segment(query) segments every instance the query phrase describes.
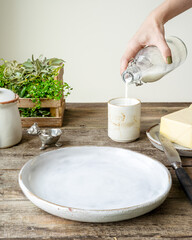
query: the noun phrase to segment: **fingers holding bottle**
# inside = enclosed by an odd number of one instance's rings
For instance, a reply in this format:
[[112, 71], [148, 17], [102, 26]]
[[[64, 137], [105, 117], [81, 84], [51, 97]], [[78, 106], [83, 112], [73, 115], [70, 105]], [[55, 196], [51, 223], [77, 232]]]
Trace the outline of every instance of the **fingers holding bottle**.
[[128, 64], [131, 60], [132, 59], [136, 56], [137, 52], [144, 47], [138, 42], [133, 40], [129, 42], [125, 51], [121, 59], [120, 64], [120, 74], [122, 74], [126, 69], [128, 65]]
[[122, 74], [126, 69], [130, 60], [136, 56], [140, 49], [146, 46], [154, 46], [158, 47], [163, 57], [165, 62], [168, 64], [172, 63], [171, 52], [170, 48], [166, 42], [164, 34], [164, 27], [163, 23], [159, 17], [158, 19], [154, 13], [153, 13], [148, 16], [139, 29], [133, 37], [129, 42], [125, 51], [121, 59], [120, 68], [120, 73]]
[[164, 59], [164, 60], [167, 64], [171, 64], [172, 62], [172, 58], [171, 51], [165, 39], [162, 40], [157, 42], [159, 43], [156, 44], [156, 45], [159, 49]]

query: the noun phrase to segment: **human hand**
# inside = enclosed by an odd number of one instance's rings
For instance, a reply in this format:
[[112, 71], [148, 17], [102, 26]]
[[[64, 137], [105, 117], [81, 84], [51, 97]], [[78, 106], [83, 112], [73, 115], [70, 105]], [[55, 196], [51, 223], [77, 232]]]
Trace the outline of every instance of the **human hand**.
[[128, 43], [127, 47], [121, 59], [120, 71], [121, 75], [126, 69], [130, 60], [135, 57], [139, 50], [146, 46], [150, 46], [152, 45], [158, 47], [166, 63], [168, 64], [172, 63], [171, 55], [171, 51], [167, 44], [165, 40], [164, 31], [164, 26], [163, 22], [159, 19], [157, 18], [155, 14], [151, 13], [143, 23], [139, 29], [136, 33], [131, 39]]

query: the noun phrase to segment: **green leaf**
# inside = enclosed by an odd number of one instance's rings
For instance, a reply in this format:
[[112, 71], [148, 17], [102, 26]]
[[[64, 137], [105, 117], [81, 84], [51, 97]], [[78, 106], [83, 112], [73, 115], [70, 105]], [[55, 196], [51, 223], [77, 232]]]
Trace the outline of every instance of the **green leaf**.
[[19, 96], [22, 98], [24, 97], [26, 91], [26, 87], [24, 87], [21, 92]]

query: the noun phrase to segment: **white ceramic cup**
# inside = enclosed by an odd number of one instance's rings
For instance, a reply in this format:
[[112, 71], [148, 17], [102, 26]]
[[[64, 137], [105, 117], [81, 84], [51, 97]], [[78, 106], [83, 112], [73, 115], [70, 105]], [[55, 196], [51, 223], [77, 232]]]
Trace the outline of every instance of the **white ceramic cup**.
[[130, 142], [136, 140], [140, 135], [140, 124], [141, 108], [141, 104], [140, 100], [132, 98], [115, 98], [117, 99], [113, 99], [108, 102], [108, 136], [113, 140], [119, 142]]

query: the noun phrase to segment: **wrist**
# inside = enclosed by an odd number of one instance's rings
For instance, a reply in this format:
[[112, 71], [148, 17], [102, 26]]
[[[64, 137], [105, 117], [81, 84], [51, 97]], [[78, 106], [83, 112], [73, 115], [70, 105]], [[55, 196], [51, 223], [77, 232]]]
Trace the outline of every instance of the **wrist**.
[[152, 11], [150, 15], [151, 15], [155, 22], [160, 24], [163, 25], [168, 21], [170, 20], [169, 15], [169, 11], [168, 11], [170, 7], [170, 2], [171, 1], [167, 0], [165, 1], [158, 7]]
[[163, 25], [168, 21], [165, 15], [165, 13], [155, 9], [155, 10], [152, 11], [150, 15], [150, 17], [155, 24], [156, 22], [156, 25]]

